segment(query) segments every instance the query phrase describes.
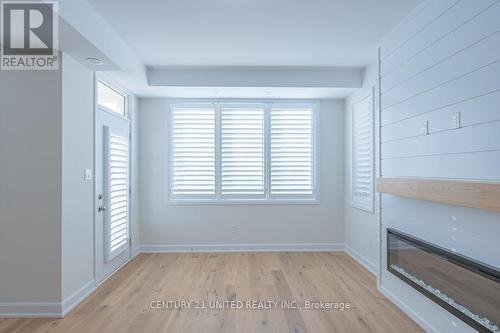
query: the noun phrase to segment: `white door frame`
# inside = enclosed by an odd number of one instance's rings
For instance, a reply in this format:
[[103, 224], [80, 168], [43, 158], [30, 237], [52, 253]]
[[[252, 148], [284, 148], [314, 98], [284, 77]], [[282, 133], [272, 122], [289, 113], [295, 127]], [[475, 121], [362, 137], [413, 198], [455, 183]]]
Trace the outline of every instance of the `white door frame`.
[[[98, 112], [105, 112], [113, 116], [128, 122], [130, 127], [129, 132], [132, 135], [132, 128], [130, 116], [130, 93], [105, 74], [101, 72], [94, 72], [94, 182], [93, 186], [94, 214], [94, 269], [94, 280], [96, 281], [96, 285], [100, 285], [130, 261], [133, 257], [133, 253], [131, 245], [129, 251], [130, 255], [128, 259], [119, 267], [116, 270], [100, 281], [98, 280], [97, 257], [98, 255], [97, 246], [101, 246], [104, 244], [97, 244], [96, 234], [98, 226], [98, 205], [96, 205], [98, 193], [96, 181], [96, 174], [102, 166], [98, 166], [96, 160], [97, 144], [96, 140]], [[125, 116], [122, 116], [110, 110], [100, 107], [97, 100], [97, 82], [100, 81], [118, 92], [124, 96], [125, 96]], [[132, 204], [130, 204], [132, 196], [132, 191], [129, 190], [129, 201], [128, 212], [129, 210], [128, 223], [129, 241], [132, 242], [133, 235], [131, 226], [133, 222]], [[132, 142], [129, 137], [129, 161], [128, 165], [129, 171], [129, 188], [132, 188]]]

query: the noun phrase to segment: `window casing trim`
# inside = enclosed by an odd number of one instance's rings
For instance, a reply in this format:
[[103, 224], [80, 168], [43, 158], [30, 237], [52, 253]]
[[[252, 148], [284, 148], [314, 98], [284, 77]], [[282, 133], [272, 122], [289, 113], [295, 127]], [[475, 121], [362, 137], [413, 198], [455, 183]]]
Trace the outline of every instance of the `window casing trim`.
[[[205, 99], [195, 100], [191, 99], [187, 100], [165, 101], [164, 134], [166, 152], [163, 156], [165, 169], [164, 203], [168, 205], [274, 205], [299, 205], [320, 204], [320, 168], [319, 164], [320, 158], [320, 122], [319, 101], [313, 100], [274, 100], [246, 99], [242, 100], [234, 99], [225, 99], [209, 100]], [[241, 107], [250, 106], [264, 106], [265, 112], [264, 120], [265, 162], [265, 196], [233, 195], [221, 195], [220, 182], [220, 131], [220, 114], [221, 104], [225, 106], [237, 106]], [[188, 195], [184, 196], [180, 195], [171, 196], [172, 174], [171, 160], [172, 144], [171, 128], [172, 110], [176, 108], [191, 108], [193, 107], [211, 107], [215, 109], [216, 125], [216, 182], [215, 195], [209, 195], [205, 197], [193, 198]], [[312, 109], [313, 119], [313, 126], [312, 130], [313, 140], [312, 150], [313, 156], [313, 193], [309, 196], [303, 195], [299, 197], [292, 195], [271, 195], [269, 187], [270, 183], [270, 114], [272, 106], [297, 108], [308, 107]]]

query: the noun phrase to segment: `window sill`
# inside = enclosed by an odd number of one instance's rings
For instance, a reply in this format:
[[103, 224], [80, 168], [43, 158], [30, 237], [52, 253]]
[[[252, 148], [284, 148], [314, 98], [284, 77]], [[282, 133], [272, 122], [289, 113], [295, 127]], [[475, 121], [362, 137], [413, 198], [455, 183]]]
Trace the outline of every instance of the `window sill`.
[[217, 205], [320, 205], [320, 199], [312, 199], [292, 200], [288, 199], [278, 200], [280, 199], [272, 200], [232, 200], [215, 200], [217, 201], [209, 200], [168, 200], [164, 203], [169, 206], [194, 206]]

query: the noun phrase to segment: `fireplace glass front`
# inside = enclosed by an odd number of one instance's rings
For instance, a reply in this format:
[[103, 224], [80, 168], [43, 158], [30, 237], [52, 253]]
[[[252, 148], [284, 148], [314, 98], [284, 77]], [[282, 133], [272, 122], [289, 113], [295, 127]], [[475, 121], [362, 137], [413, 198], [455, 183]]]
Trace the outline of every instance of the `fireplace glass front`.
[[447, 250], [438, 246], [393, 229], [387, 229], [387, 269], [392, 273], [423, 294], [480, 332], [500, 332], [500, 272], [495, 268], [459, 254]]

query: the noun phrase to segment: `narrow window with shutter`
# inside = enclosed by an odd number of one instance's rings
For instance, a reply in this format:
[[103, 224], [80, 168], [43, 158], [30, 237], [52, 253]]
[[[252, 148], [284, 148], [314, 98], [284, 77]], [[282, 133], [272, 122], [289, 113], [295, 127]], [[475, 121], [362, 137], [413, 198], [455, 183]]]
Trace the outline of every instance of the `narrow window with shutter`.
[[270, 183], [271, 197], [276, 198], [304, 199], [313, 198], [315, 194], [315, 180], [314, 178], [315, 160], [314, 115], [314, 111], [312, 107], [308, 106], [286, 106], [272, 105], [270, 113]]
[[222, 198], [259, 199], [265, 198], [265, 166], [264, 155], [265, 151], [264, 128], [264, 116], [265, 110], [263, 105], [236, 105], [222, 104], [220, 109], [221, 119], [221, 165], [221, 194]]
[[354, 104], [352, 111], [352, 189], [352, 205], [358, 208], [372, 213], [374, 209], [373, 160], [373, 139], [374, 135], [373, 112], [373, 96], [371, 94]]
[[215, 107], [208, 105], [206, 106], [184, 106], [173, 108], [171, 114], [171, 182], [170, 187], [171, 191], [170, 198], [185, 199], [214, 199], [216, 196], [216, 162], [215, 151], [216, 135], [215, 131], [216, 117]]

